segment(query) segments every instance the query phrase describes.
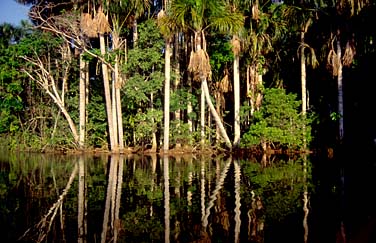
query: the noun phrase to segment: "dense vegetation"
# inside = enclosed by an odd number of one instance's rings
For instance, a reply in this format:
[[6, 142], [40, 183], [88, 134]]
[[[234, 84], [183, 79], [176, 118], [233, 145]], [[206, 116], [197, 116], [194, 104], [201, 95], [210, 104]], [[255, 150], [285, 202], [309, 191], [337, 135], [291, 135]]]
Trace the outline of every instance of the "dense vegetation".
[[0, 131], [1, 143], [14, 149], [53, 150], [97, 149], [123, 152], [132, 149], [148, 149], [152, 151], [176, 149], [196, 150], [209, 148], [242, 149], [312, 150], [335, 147], [340, 144], [371, 145], [375, 136], [372, 113], [374, 84], [371, 71], [375, 50], [375, 30], [371, 27], [375, 20], [376, 3], [369, 0], [344, 0], [326, 1], [306, 0], [266, 1], [262, 0], [242, 1], [212, 0], [128, 1], [124, 0], [102, 1], [39, 1], [17, 0], [24, 4], [31, 4], [30, 22], [22, 22], [18, 27], [6, 23], [0, 24]]

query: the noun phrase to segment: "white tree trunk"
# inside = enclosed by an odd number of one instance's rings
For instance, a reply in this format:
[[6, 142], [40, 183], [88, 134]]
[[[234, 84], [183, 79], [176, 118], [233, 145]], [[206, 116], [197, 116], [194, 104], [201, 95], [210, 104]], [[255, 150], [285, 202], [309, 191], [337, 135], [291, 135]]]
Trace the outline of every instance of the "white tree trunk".
[[[179, 88], [180, 82], [180, 56], [179, 39], [180, 33], [176, 33], [175, 35], [174, 48], [173, 47], [174, 53], [174, 73], [175, 77], [174, 82], [174, 86], [173, 88], [175, 93]], [[177, 122], [176, 127], [177, 125], [177, 132], [180, 134], [181, 111], [180, 107], [175, 111], [175, 117], [174, 117]], [[181, 147], [181, 144], [178, 140], [175, 145], [177, 149]]]
[[85, 60], [83, 58], [83, 54], [80, 54], [80, 69], [79, 90], [79, 147], [82, 148], [85, 146], [86, 116], [86, 73], [88, 72], [87, 68], [87, 64]]
[[201, 138], [201, 145], [204, 145], [205, 143], [205, 94], [203, 84], [202, 82], [201, 88], [200, 111], [200, 120]]
[[216, 124], [219, 128], [222, 136], [227, 146], [231, 149], [232, 147], [231, 141], [230, 140], [225, 129], [221, 120], [218, 114], [215, 109], [214, 105], [212, 104], [210, 96], [206, 78], [205, 77], [202, 81], [203, 92], [204, 92], [206, 98], [206, 102], [207, 102], [210, 109], [212, 115], [216, 123]]
[[[300, 50], [301, 62], [301, 86], [302, 104], [302, 114], [305, 115], [307, 110], [307, 101], [306, 92], [307, 94], [306, 87], [306, 60], [304, 51], [305, 49], [303, 45]], [[304, 44], [304, 39], [305, 33], [303, 30], [301, 33], [301, 43]]]
[[171, 70], [171, 66], [170, 62], [172, 49], [171, 51], [171, 42], [170, 40], [166, 40], [165, 61], [165, 74], [164, 95], [164, 135], [163, 150], [168, 152], [169, 148], [169, 142], [170, 112], [170, 83], [171, 73], [170, 75]]
[[234, 73], [234, 123], [234, 144], [235, 146], [239, 145], [240, 141], [240, 79], [239, 74], [240, 76], [239, 63], [239, 55], [235, 55], [235, 58], [233, 63]]
[[[114, 150], [116, 147], [113, 124], [112, 104], [109, 78], [107, 65], [103, 61], [102, 63], [102, 71], [104, 87], [105, 97], [107, 115], [108, 125], [110, 140], [110, 150]], [[106, 53], [106, 48], [104, 36], [103, 34], [100, 34], [100, 50], [103, 57]]]

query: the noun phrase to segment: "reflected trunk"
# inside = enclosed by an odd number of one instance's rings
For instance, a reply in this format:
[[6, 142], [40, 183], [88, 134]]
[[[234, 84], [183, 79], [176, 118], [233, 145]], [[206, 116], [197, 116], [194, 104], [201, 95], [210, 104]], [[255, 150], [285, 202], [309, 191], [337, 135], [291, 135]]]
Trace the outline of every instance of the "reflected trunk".
[[119, 211], [120, 207], [121, 194], [123, 175], [123, 169], [124, 157], [121, 155], [112, 155], [110, 161], [110, 166], [108, 176], [108, 181], [106, 197], [102, 229], [101, 240], [102, 243], [107, 242], [110, 238], [116, 243], [118, 238], [118, 233], [120, 229]]
[[213, 192], [210, 197], [210, 200], [206, 209], [206, 211], [203, 219], [202, 220], [202, 224], [205, 229], [208, 225], [208, 216], [209, 218], [211, 208], [214, 206], [214, 203], [217, 198], [219, 193], [223, 186], [224, 181], [226, 177], [231, 164], [231, 160], [226, 163], [226, 165], [222, 172], [218, 182]]
[[169, 186], [170, 188], [169, 181], [169, 160], [168, 156], [165, 155], [163, 158], [163, 162], [164, 168], [163, 166], [164, 180], [164, 217], [165, 237], [165, 243], [169, 243], [170, 241], [170, 197]]
[[239, 238], [241, 222], [241, 218], [240, 217], [241, 213], [240, 209], [241, 205], [240, 199], [241, 201], [240, 194], [240, 186], [241, 172], [240, 167], [238, 164], [238, 162], [234, 161], [235, 177], [235, 189], [234, 187], [235, 193], [235, 233], [234, 242], [237, 243], [239, 242]]
[[87, 238], [87, 221], [86, 217], [87, 213], [87, 202], [86, 198], [87, 196], [86, 179], [86, 165], [83, 156], [80, 156], [78, 164], [79, 170], [78, 194], [78, 242], [81, 243], [85, 243]]

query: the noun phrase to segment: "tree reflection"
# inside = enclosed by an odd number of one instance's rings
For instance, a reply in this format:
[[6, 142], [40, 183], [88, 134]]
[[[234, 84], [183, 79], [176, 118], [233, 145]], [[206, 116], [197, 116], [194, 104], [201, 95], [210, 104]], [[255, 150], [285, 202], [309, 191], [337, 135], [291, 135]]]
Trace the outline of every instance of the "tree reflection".
[[[27, 230], [19, 239], [20, 240], [31, 239], [36, 242], [43, 242], [47, 237], [49, 233], [54, 222], [55, 218], [63, 203], [66, 196], [67, 196], [69, 189], [70, 189], [78, 171], [78, 167], [77, 163], [76, 163], [71, 174], [69, 179], [65, 187], [55, 203], [51, 206], [46, 214], [42, 218], [39, 222]], [[65, 223], [61, 222], [63, 224]]]
[[119, 215], [121, 195], [122, 186], [123, 178], [123, 167], [124, 159], [123, 155], [112, 155], [110, 158], [110, 167], [108, 175], [108, 181], [105, 205], [102, 230], [101, 241], [103, 243], [107, 242], [112, 241], [116, 243], [118, 239], [118, 233], [120, 229], [120, 224]]
[[169, 177], [169, 161], [168, 156], [164, 155], [163, 160], [164, 170], [163, 168], [164, 180], [164, 220], [165, 236], [165, 243], [169, 243], [170, 241], [170, 195], [169, 188], [170, 190]]
[[[35, 211], [40, 222], [31, 227], [21, 239], [25, 241], [29, 240], [51, 242], [155, 242], [216, 242], [220, 241], [233, 242], [273, 242], [282, 241], [295, 242], [308, 241], [309, 212], [310, 166], [308, 159], [294, 158], [281, 159], [270, 156], [266, 161], [262, 157], [243, 160], [236, 160], [231, 157], [226, 158], [161, 156], [152, 154], [147, 156], [103, 155], [93, 158], [78, 156], [72, 158], [73, 163], [67, 163], [48, 165], [25, 165], [23, 169], [16, 167], [8, 173], [19, 179], [12, 184], [13, 189], [22, 184], [34, 183], [35, 187], [22, 187], [28, 197], [38, 202], [34, 205], [28, 204], [23, 212], [35, 222], [35, 218], [27, 214]], [[47, 214], [43, 209], [40, 205], [47, 205]], [[5, 192], [1, 195], [13, 196], [9, 193]], [[42, 187], [46, 191], [37, 191]], [[46, 195], [47, 199], [40, 196]]]
[[[273, 242], [277, 240], [288, 240], [292, 242], [298, 241], [300, 236], [297, 234], [286, 234], [291, 228], [298, 227], [289, 222], [290, 218], [294, 218], [300, 215], [299, 209], [304, 207], [303, 200], [305, 204], [305, 216], [300, 222], [306, 223], [308, 215], [308, 185], [309, 177], [307, 168], [308, 161], [304, 160], [300, 157], [292, 158], [279, 158], [271, 156], [268, 163], [265, 163], [265, 157], [261, 158], [261, 164], [255, 158], [254, 162], [246, 161], [242, 161], [242, 166], [245, 176], [247, 185], [245, 189], [249, 192], [250, 197], [245, 194], [244, 201], [249, 202], [248, 219], [248, 239], [252, 242], [260, 242], [269, 241]], [[304, 237], [308, 237], [308, 225], [304, 225], [306, 231]], [[279, 225], [279, 229], [275, 228], [275, 225]], [[299, 222], [293, 221], [295, 225]]]
[[77, 218], [78, 224], [78, 243], [84, 243], [86, 242], [87, 232], [87, 217], [86, 219], [87, 211], [87, 196], [86, 169], [86, 164], [83, 156], [79, 157], [78, 165], [79, 169], [78, 196], [78, 220]]

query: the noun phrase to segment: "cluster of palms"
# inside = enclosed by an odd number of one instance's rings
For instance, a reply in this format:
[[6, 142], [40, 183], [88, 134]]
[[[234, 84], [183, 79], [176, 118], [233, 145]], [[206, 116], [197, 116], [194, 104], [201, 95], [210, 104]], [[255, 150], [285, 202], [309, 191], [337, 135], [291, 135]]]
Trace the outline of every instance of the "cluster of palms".
[[[321, 38], [316, 39], [318, 43], [323, 42], [328, 49], [320, 53], [322, 60], [326, 60], [338, 82], [338, 107], [335, 114], [339, 124], [338, 134], [341, 140], [344, 133], [342, 85], [342, 68], [351, 64], [354, 60], [355, 46], [353, 34], [357, 31], [351, 28], [352, 19], [361, 14], [364, 9], [371, 9], [376, 4], [367, 0], [309, 1], [270, 1], [256, 0], [246, 1], [208, 0], [194, 1], [190, 0], [142, 1], [105, 1], [98, 3], [88, 0], [87, 2], [55, 1], [32, 1], [33, 7], [30, 14], [31, 19], [37, 28], [51, 33], [62, 38], [67, 51], [71, 47], [80, 54], [79, 111], [79, 130], [64, 103], [64, 94], [60, 89], [65, 84], [59, 84], [47, 70], [42, 61], [25, 56], [22, 58], [36, 67], [33, 71], [22, 70], [53, 99], [68, 122], [75, 144], [85, 148], [85, 129], [87, 120], [88, 80], [87, 69], [89, 62], [87, 56], [97, 59], [101, 69], [107, 117], [109, 149], [113, 151], [121, 151], [125, 150], [122, 103], [121, 92], [130, 74], [121, 69], [127, 63], [127, 48], [138, 47], [138, 23], [151, 18], [155, 20], [164, 39], [164, 94], [160, 94], [164, 103], [163, 147], [164, 152], [171, 149], [170, 114], [177, 120], [187, 122], [189, 132], [199, 131], [201, 143], [205, 143], [207, 136], [206, 128], [212, 126], [205, 111], [207, 104], [217, 129], [215, 139], [219, 144], [223, 142], [229, 148], [240, 145], [242, 135], [249, 127], [253, 114], [259, 110], [262, 105], [265, 83], [279, 87], [287, 86], [286, 78], [291, 78], [283, 68], [281, 58], [291, 55], [286, 49], [294, 49], [300, 61], [300, 74], [302, 113], [304, 117], [309, 109], [306, 82], [306, 65], [318, 66], [318, 59], [316, 53], [321, 47], [312, 47], [306, 40], [311, 28], [324, 19], [330, 19], [332, 22]], [[200, 84], [200, 124], [196, 124], [189, 115], [194, 109], [189, 101], [186, 107], [170, 111], [170, 95], [182, 86], [195, 87], [195, 82]], [[232, 65], [213, 69], [209, 55], [217, 50], [210, 50], [211, 42], [216, 36], [224, 42], [232, 43]], [[225, 105], [230, 85], [233, 91], [231, 135], [225, 125], [223, 115]], [[151, 132], [150, 138], [153, 151], [158, 148], [156, 127]], [[93, 38], [99, 41], [99, 51], [95, 51], [91, 46]], [[241, 103], [250, 108], [249, 112], [242, 118]], [[210, 89], [216, 90], [214, 105]], [[300, 42], [296, 46], [291, 48], [292, 42]], [[153, 93], [148, 98], [153, 102]], [[62, 56], [69, 56], [62, 50]], [[156, 116], [150, 120], [155, 123]], [[126, 41], [130, 36], [131, 44]], [[310, 35], [310, 41], [316, 40]], [[175, 81], [171, 89], [171, 80]], [[270, 80], [264, 82], [265, 76]], [[182, 145], [176, 141], [175, 146]]]

